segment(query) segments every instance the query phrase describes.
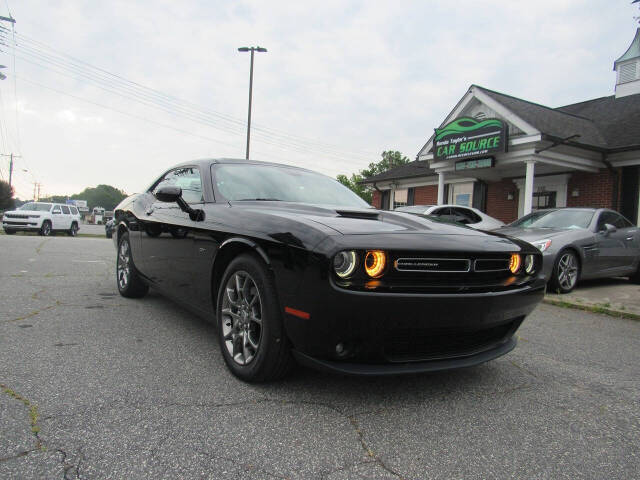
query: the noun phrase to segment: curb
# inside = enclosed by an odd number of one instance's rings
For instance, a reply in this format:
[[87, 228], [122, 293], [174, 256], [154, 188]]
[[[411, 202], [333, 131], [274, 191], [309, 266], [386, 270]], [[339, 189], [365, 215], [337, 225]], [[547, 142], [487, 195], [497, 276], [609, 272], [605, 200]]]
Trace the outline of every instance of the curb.
[[640, 314], [633, 313], [600, 306], [601, 305], [586, 305], [563, 300], [557, 300], [545, 297], [543, 303], [560, 307], [573, 309], [602, 314], [617, 318], [622, 318], [636, 321], [640, 321]]

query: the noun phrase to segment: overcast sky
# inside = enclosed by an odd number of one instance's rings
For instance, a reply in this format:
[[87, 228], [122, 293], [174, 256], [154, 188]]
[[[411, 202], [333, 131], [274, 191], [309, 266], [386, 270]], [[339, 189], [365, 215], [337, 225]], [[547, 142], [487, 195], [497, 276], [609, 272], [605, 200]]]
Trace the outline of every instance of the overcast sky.
[[[472, 83], [550, 106], [557, 106], [613, 94], [615, 81], [612, 62], [628, 48], [637, 27], [638, 8], [627, 0], [445, 1], [225, 1], [53, 1], [9, 0], [8, 7], [17, 21], [15, 72], [11, 48], [3, 47], [0, 59], [8, 78], [0, 84], [1, 153], [22, 153], [15, 163], [14, 178], [18, 197], [31, 199], [34, 181], [42, 182], [42, 194], [72, 194], [104, 182], [132, 193], [145, 188], [162, 170], [178, 162], [205, 157], [244, 157], [250, 54], [237, 52], [239, 46], [261, 45], [270, 51], [255, 55], [251, 158], [304, 166], [331, 175], [354, 172], [379, 159], [382, 150], [398, 150], [412, 158]], [[99, 81], [91, 65], [160, 92], [142, 91], [114, 76]], [[8, 158], [2, 157], [0, 169], [5, 180], [8, 176]], [[7, 5], [1, 6], [0, 15], [8, 15]], [[176, 107], [173, 97], [188, 103]]]

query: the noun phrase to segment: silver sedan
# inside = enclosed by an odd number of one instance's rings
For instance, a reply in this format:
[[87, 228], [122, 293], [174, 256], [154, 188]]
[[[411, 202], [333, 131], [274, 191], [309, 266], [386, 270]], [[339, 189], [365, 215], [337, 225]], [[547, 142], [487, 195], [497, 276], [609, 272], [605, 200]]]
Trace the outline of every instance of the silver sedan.
[[627, 276], [636, 283], [640, 283], [640, 274], [638, 270], [640, 258], [640, 232], [638, 228], [617, 212], [607, 209], [581, 208], [565, 208], [537, 211], [494, 231], [499, 233], [522, 239], [534, 245], [543, 252], [543, 268], [550, 290], [562, 293], [569, 293], [580, 279], [622, 276]]

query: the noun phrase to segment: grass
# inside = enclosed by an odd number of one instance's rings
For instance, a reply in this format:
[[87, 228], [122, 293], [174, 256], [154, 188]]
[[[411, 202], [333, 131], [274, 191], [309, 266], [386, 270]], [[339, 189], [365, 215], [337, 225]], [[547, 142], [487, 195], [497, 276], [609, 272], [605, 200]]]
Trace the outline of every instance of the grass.
[[39, 415], [37, 405], [32, 404], [30, 401], [12, 389], [3, 384], [0, 383], [0, 388], [2, 392], [8, 395], [14, 399], [24, 404], [29, 410], [29, 414], [30, 420], [31, 430], [33, 434], [36, 438], [36, 448], [40, 450], [44, 450], [44, 446], [42, 445], [38, 436], [40, 429], [38, 422]]
[[[103, 234], [90, 234], [78, 233], [77, 235], [78, 237], [93, 238], [102, 238], [106, 239], [106, 236]], [[17, 232], [12, 236], [39, 236], [37, 233], [27, 232]], [[51, 235], [54, 237], [69, 237], [64, 233], [60, 233], [56, 235]], [[6, 235], [5, 231], [0, 229], [0, 235]], [[45, 238], [51, 238], [49, 237], [42, 237]], [[68, 238], [73, 238], [72, 236]]]
[[640, 315], [633, 313], [624, 311], [624, 306], [619, 309], [612, 309], [610, 303], [608, 302], [600, 304], [586, 305], [570, 302], [563, 300], [558, 300], [545, 297], [543, 301], [544, 303], [560, 307], [586, 311], [593, 313], [603, 314], [617, 318], [623, 318], [633, 320], [640, 321]]

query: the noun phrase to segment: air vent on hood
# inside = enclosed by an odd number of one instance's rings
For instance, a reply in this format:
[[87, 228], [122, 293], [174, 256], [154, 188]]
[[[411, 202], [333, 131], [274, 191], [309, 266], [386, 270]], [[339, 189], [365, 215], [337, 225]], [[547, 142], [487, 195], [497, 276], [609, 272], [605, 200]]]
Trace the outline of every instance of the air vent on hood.
[[356, 211], [336, 210], [337, 214], [342, 217], [363, 219], [376, 220], [379, 218], [379, 214], [376, 212]]

